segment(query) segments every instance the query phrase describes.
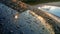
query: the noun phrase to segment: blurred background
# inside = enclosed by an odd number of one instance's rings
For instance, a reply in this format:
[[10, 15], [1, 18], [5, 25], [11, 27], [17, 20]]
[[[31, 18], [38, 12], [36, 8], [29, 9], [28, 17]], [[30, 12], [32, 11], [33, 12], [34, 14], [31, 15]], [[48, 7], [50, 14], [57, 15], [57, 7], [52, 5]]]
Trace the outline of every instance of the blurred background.
[[21, 0], [21, 1], [26, 3], [32, 5], [43, 3], [51, 2], [55, 2], [60, 1], [60, 0]]

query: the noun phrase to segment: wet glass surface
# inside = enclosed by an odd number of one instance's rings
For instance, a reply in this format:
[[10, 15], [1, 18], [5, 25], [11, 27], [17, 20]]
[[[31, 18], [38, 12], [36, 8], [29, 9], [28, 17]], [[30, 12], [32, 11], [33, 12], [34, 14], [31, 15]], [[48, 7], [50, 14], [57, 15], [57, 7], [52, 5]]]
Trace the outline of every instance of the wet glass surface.
[[29, 10], [26, 11], [20, 14], [20, 13], [15, 10], [12, 9], [2, 4], [0, 4], [0, 28], [1, 26], [0, 30], [1, 34], [49, 34], [51, 32], [49, 31], [48, 30], [41, 22], [41, 21], [36, 18], [37, 17], [31, 16], [33, 15], [29, 13]]

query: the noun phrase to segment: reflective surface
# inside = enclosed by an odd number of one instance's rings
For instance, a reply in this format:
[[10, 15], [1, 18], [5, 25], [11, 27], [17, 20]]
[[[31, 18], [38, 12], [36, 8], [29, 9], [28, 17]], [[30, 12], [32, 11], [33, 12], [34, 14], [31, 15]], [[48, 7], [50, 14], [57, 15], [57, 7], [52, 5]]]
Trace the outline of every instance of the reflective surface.
[[12, 9], [2, 4], [0, 4], [0, 33], [3, 34], [51, 34], [51, 33], [50, 29], [48, 29], [42, 24], [40, 20], [38, 20], [38, 18], [34, 16], [31, 16], [33, 15], [29, 13], [30, 11], [31, 10], [26, 10], [26, 11], [20, 14], [20, 13], [15, 10]]
[[48, 6], [46, 5], [39, 8], [40, 9], [41, 8], [47, 11], [48, 12], [60, 17], [60, 7], [52, 6]]

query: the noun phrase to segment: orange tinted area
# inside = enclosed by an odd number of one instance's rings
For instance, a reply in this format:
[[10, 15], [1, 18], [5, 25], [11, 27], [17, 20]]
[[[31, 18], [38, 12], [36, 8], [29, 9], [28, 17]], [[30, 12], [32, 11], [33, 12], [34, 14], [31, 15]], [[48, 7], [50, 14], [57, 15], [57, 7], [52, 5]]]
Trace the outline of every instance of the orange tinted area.
[[17, 0], [12, 0], [12, 2], [17, 2]]

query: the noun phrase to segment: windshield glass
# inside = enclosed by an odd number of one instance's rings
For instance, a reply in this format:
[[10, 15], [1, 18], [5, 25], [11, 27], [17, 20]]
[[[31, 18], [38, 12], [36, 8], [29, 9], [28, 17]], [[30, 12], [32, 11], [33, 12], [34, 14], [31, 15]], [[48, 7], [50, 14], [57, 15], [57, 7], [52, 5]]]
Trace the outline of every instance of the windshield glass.
[[60, 7], [52, 6], [42, 6], [41, 8], [47, 11], [48, 11], [48, 12], [60, 17]]

